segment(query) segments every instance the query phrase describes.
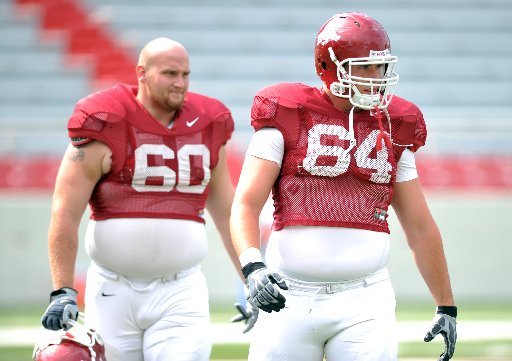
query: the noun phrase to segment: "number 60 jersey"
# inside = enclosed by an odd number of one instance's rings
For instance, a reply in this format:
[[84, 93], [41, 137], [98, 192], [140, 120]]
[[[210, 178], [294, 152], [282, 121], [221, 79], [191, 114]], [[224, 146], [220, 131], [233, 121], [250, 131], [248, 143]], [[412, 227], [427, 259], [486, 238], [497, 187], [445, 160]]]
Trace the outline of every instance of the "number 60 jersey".
[[99, 181], [94, 190], [90, 202], [92, 220], [99, 220], [113, 218], [165, 218], [194, 220], [205, 223], [203, 216], [211, 173], [218, 162], [220, 149], [229, 139], [234, 129], [234, 124], [230, 111], [218, 100], [194, 93], [187, 93], [183, 106], [175, 115], [172, 129], [165, 127], [149, 114], [136, 98], [138, 88], [120, 84], [106, 90], [95, 93], [79, 101], [68, 123], [68, 132], [73, 144], [78, 147], [95, 139], [108, 145], [112, 153], [112, 164], [110, 172]]
[[327, 226], [363, 229], [390, 233], [387, 221], [387, 211], [392, 198], [398, 160], [406, 147], [414, 151], [425, 144], [426, 128], [422, 114], [414, 104], [395, 96], [388, 108], [390, 121], [382, 110], [379, 115], [366, 111], [354, 111], [352, 126], [348, 114], [334, 107], [328, 96], [320, 89], [301, 84], [282, 83], [265, 88], [256, 94], [251, 111], [252, 125], [256, 130], [266, 127], [278, 128], [284, 137], [284, 153], [280, 175], [272, 190], [275, 210], [273, 229], [279, 230], [287, 226]]

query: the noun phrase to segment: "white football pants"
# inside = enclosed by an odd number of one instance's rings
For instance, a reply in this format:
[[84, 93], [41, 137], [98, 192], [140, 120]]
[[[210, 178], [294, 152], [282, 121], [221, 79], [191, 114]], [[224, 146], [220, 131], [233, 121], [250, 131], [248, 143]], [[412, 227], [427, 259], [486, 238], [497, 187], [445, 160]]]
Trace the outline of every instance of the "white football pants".
[[249, 361], [322, 361], [324, 354], [327, 361], [396, 361], [398, 345], [396, 334], [395, 301], [394, 290], [390, 281], [388, 271], [384, 268], [367, 277], [347, 282], [337, 283], [304, 282], [284, 277], [290, 289], [282, 292], [286, 299], [286, 307], [279, 312], [268, 313], [260, 311], [258, 320], [253, 330], [249, 354]]
[[209, 361], [212, 343], [210, 333], [208, 291], [204, 275], [198, 266], [171, 276], [149, 281], [128, 279], [92, 263], [88, 270], [85, 300], [85, 321], [87, 326], [98, 331], [105, 341], [107, 361]]

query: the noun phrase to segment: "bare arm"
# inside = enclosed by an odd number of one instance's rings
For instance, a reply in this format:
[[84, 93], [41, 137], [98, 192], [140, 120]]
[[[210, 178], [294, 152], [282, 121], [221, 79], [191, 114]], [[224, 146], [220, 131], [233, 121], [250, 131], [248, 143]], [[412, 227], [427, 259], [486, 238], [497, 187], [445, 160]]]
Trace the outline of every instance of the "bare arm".
[[225, 248], [239, 276], [242, 277], [240, 270], [240, 263], [233, 247], [229, 226], [229, 222], [234, 192], [234, 187], [231, 181], [227, 161], [225, 146], [220, 150], [219, 161], [212, 173], [210, 181], [210, 189], [207, 201], [207, 208], [214, 222], [223, 242]]
[[86, 146], [79, 148], [68, 146], [60, 166], [57, 177], [53, 196], [48, 236], [48, 245], [49, 259], [54, 289], [73, 286], [75, 264], [78, 246], [78, 229], [87, 204], [94, 188], [100, 177], [110, 169], [110, 150], [105, 144], [95, 141]]
[[427, 204], [418, 178], [410, 181], [396, 183], [394, 196], [392, 201], [392, 205], [404, 230], [408, 244], [412, 251], [415, 262], [425, 282], [431, 293], [435, 303], [439, 306], [453, 306], [454, 302], [448, 269], [443, 247], [441, 235], [436, 223], [431, 214]]
[[262, 159], [252, 156], [246, 156], [233, 201], [231, 220], [231, 231], [236, 252], [239, 255], [248, 248], [252, 247], [260, 249], [260, 240], [259, 217], [262, 209], [279, 174], [280, 170], [279, 166], [274, 162]]

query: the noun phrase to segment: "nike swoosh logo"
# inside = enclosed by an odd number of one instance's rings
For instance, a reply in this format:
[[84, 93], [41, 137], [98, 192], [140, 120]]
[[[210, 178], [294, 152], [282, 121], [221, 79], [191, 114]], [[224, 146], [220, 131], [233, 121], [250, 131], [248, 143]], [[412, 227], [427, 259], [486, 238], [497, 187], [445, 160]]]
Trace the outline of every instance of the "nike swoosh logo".
[[199, 117], [196, 117], [195, 119], [191, 121], [187, 121], [186, 124], [188, 127], [192, 127], [199, 119]]
[[108, 294], [104, 292], [102, 292], [101, 295], [105, 297], [115, 296], [115, 294]]

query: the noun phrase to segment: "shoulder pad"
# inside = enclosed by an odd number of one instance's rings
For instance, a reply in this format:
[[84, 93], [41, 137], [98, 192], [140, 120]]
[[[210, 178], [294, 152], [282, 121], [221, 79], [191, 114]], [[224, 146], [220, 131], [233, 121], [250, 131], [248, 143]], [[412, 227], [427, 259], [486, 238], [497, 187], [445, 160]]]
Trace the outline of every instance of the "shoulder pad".
[[103, 91], [94, 93], [78, 101], [72, 114], [68, 121], [68, 134], [75, 146], [81, 146], [95, 139], [104, 140], [101, 134], [107, 123], [116, 123], [121, 121], [125, 118], [126, 110], [126, 105], [129, 99], [129, 94], [125, 88], [119, 85]]
[[307, 102], [309, 92], [314, 89], [306, 85], [298, 83], [280, 83], [262, 89], [255, 95], [251, 110], [251, 125], [257, 130], [264, 127], [279, 127], [275, 122], [278, 112], [295, 113], [303, 104]]
[[393, 132], [394, 143], [406, 146], [414, 152], [416, 151], [426, 143], [427, 131], [425, 121], [421, 110], [414, 104], [402, 98], [395, 96], [392, 101], [388, 109], [392, 122], [396, 128]]

